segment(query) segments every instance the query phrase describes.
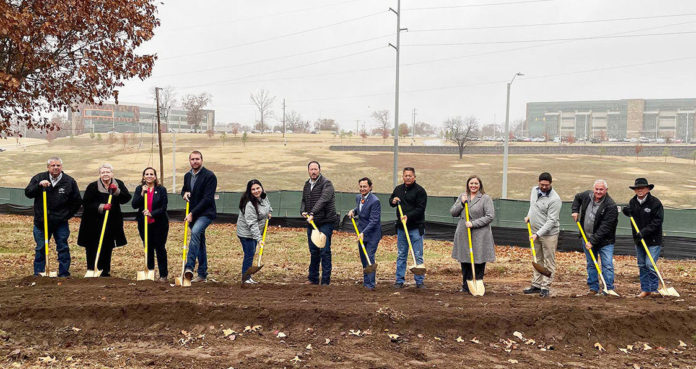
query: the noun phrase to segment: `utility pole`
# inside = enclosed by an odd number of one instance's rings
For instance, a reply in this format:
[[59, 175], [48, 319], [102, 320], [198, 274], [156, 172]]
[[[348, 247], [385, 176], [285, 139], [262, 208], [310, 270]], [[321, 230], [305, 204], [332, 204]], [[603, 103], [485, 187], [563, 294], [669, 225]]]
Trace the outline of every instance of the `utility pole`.
[[160, 88], [156, 86], [155, 90], [156, 94], [156, 103], [157, 125], [157, 129], [159, 149], [159, 157], [160, 169], [159, 173], [163, 176], [164, 175], [163, 168], [163, 158], [162, 143], [161, 130], [160, 113], [160, 109], [159, 94]]
[[285, 110], [286, 106], [285, 103], [285, 99], [283, 99], [283, 131], [282, 136], [285, 141], [286, 125], [286, 119]]
[[416, 110], [417, 109], [413, 108], [412, 117], [412, 144], [415, 144], [415, 136], [416, 126], [415, 124]]
[[397, 15], [396, 32], [396, 45], [389, 43], [389, 46], [393, 47], [396, 52], [395, 96], [394, 128], [393, 136], [394, 134], [394, 148], [393, 150], [394, 154], [393, 165], [393, 185], [395, 188], [397, 184], [398, 168], [398, 147], [399, 103], [399, 69], [400, 61], [399, 63], [400, 43], [400, 32], [408, 29], [406, 28], [401, 28], [400, 23], [400, 6], [401, 0], [397, 0], [397, 10], [390, 8], [388, 9]]
[[517, 76], [524, 76], [519, 72], [514, 75], [512, 79], [507, 85], [507, 95], [506, 110], [504, 146], [503, 166], [502, 189], [502, 199], [507, 199], [507, 183], [508, 161], [509, 129], [509, 115], [510, 95], [510, 91], [511, 85]]

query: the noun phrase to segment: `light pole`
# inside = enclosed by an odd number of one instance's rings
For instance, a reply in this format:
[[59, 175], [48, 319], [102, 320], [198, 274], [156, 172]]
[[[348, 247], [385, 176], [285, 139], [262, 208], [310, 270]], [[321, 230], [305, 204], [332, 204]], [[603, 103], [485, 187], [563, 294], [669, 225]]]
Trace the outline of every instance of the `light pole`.
[[399, 69], [400, 63], [399, 59], [400, 47], [400, 32], [408, 29], [400, 27], [400, 4], [401, 0], [397, 0], [397, 9], [389, 8], [389, 11], [393, 12], [397, 16], [396, 31], [396, 45], [389, 43], [389, 45], [396, 50], [396, 56], [395, 95], [394, 129], [393, 135], [394, 137], [394, 145], [393, 152], [394, 156], [393, 161], [393, 186], [397, 186], [398, 176], [398, 153], [399, 149], [398, 144], [399, 125], [398, 121], [399, 115]]
[[506, 200], [507, 196], [507, 183], [508, 161], [509, 132], [509, 117], [510, 95], [510, 91], [511, 85], [517, 76], [523, 76], [523, 73], [517, 72], [513, 77], [509, 83], [507, 83], [507, 95], [506, 112], [505, 127], [504, 148], [503, 167], [502, 190], [502, 194], [501, 198]]

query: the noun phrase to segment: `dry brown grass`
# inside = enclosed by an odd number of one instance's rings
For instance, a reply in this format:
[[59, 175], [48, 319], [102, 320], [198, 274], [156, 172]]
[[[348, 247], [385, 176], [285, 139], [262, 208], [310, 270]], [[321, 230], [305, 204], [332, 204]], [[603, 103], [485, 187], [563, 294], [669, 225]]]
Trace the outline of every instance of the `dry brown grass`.
[[[364, 176], [373, 178], [376, 192], [389, 193], [392, 189], [392, 152], [344, 152], [330, 151], [328, 146], [339, 144], [362, 144], [362, 138], [341, 139], [330, 135], [289, 134], [286, 146], [280, 135], [251, 135], [246, 145], [242, 145], [240, 136], [230, 136], [224, 146], [218, 136], [210, 138], [205, 135], [177, 134], [177, 187], [181, 186], [183, 175], [188, 168], [187, 154], [195, 149], [203, 151], [206, 167], [216, 172], [220, 191], [241, 191], [250, 178], [259, 178], [268, 190], [300, 190], [307, 176], [306, 163], [310, 160], [321, 161], [323, 173], [332, 180], [338, 191], [356, 191], [357, 179]], [[680, 208], [696, 208], [696, 199], [693, 195], [696, 184], [696, 179], [689, 175], [696, 168], [691, 160], [670, 158], [666, 164], [663, 157], [648, 158], [595, 156], [590, 155], [557, 156], [547, 155], [512, 155], [509, 163], [508, 198], [527, 200], [530, 188], [541, 171], [550, 171], [554, 177], [554, 186], [564, 200], [569, 201], [575, 193], [590, 188], [595, 178], [604, 178], [609, 182], [611, 195], [620, 202], [626, 202], [633, 194], [628, 187], [637, 176], [645, 176], [657, 186], [654, 192], [666, 206]], [[47, 157], [57, 154], [63, 158], [66, 172], [75, 177], [82, 189], [89, 182], [96, 180], [96, 168], [105, 161], [114, 165], [117, 177], [123, 180], [132, 188], [139, 182], [142, 169], [150, 164], [159, 167], [157, 150], [149, 136], [145, 136], [141, 146], [139, 139], [124, 146], [120, 140], [109, 146], [105, 134], [101, 143], [85, 134], [73, 139], [61, 138], [49, 143], [39, 140], [28, 140], [33, 145], [12, 149], [0, 154], [0, 165], [4, 174], [0, 179], [0, 187], [25, 187], [32, 175], [44, 170]], [[412, 166], [417, 169], [418, 182], [426, 188], [429, 194], [456, 196], [464, 189], [464, 182], [469, 175], [476, 174], [482, 177], [487, 192], [495, 198], [500, 196], [502, 159], [501, 155], [469, 155], [460, 160], [457, 155], [429, 155], [400, 153], [399, 167]], [[172, 158], [172, 136], [166, 133], [163, 138], [164, 154], [164, 185], [171, 188]], [[382, 145], [383, 139], [371, 137], [365, 142], [369, 145]], [[410, 137], [402, 142], [410, 145]]]

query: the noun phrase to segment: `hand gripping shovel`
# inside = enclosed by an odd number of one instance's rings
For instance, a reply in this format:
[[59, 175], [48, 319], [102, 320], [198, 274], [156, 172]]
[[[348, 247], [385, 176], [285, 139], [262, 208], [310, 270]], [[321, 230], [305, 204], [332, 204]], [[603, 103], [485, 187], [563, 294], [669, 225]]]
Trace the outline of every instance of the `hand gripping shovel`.
[[40, 276], [57, 277], [57, 272], [50, 272], [48, 267], [49, 263], [49, 241], [47, 213], [47, 196], [45, 188], [43, 191], [43, 222], [44, 230], [45, 252], [45, 270], [43, 273], [39, 273]]
[[319, 231], [318, 227], [316, 225], [313, 220], [309, 222], [312, 225], [313, 229], [310, 236], [311, 241], [319, 248], [324, 248], [326, 244], [326, 235]]
[[[592, 249], [587, 249], [592, 259], [599, 276], [602, 282], [604, 287], [602, 292], [606, 295], [609, 295], [619, 297], [619, 295], [613, 290], [608, 290], [607, 287], [606, 282], [603, 276], [600, 268], [593, 253]], [[576, 223], [584, 240], [586, 245], [588, 241], [584, 231], [579, 221]]]
[[266, 219], [264, 230], [262, 235], [262, 239], [259, 250], [259, 254], [256, 267], [252, 264], [242, 276], [242, 283], [246, 280], [252, 275], [256, 273], [261, 270], [264, 265], [261, 263], [266, 234], [269, 222], [269, 219]]
[[641, 241], [645, 251], [651, 262], [653, 267], [659, 278], [662, 284], [663, 288], [657, 290], [663, 296], [667, 296], [680, 297], [679, 293], [672, 287], [667, 287], [665, 283], [647, 246], [633, 217], [631, 215], [630, 220], [637, 234], [641, 237]]
[[527, 222], [527, 226], [528, 230], [532, 254], [533, 255], [533, 259], [532, 264], [535, 270], [541, 274], [547, 277], [551, 277], [551, 271], [546, 268], [542, 265], [538, 263], [537, 264], [537, 259], [535, 249], [534, 242], [532, 238], [532, 232], [531, 227], [529, 222]]
[[[467, 230], [469, 246], [471, 264], [472, 272], [472, 281], [467, 280], [468, 289], [473, 296], [483, 296], [485, 293], [485, 287], [482, 280], [477, 280], [475, 270], [475, 264], [472, 246], [471, 232], [471, 228], [467, 227]], [[469, 213], [468, 200], [465, 204], [466, 220], [468, 223], [470, 220]]]
[[[144, 216], [144, 242], [145, 250], [144, 248], [145, 256], [145, 265], [146, 267], [144, 271], [137, 271], [137, 281], [146, 280], [150, 280], [154, 281], [155, 274], [155, 270], [149, 270], [147, 266], [148, 246], [148, 216]], [[147, 209], [148, 200], [148, 196], [147, 191], [144, 195], [144, 208]]]
[[[191, 276], [185, 276], [185, 270], [186, 256], [188, 248], [188, 244], [187, 240], [188, 236], [188, 221], [185, 221], [184, 237], [182, 255], [182, 269], [181, 276], [175, 278], [175, 285], [185, 287], [191, 287]], [[189, 203], [187, 200], [186, 205], [186, 217], [189, 213]]]
[[413, 250], [412, 245], [406, 223], [403, 219], [403, 213], [402, 208], [399, 201], [398, 206], [401, 221], [404, 228], [405, 233], [409, 248], [411, 254], [414, 262], [414, 266], [409, 269], [413, 274], [420, 275], [424, 275], [426, 272], [426, 268], [424, 264], [417, 264], [415, 254]]
[[[372, 264], [368, 255], [362, 239], [358, 239], [361, 246], [361, 248], [366, 259], [368, 264], [368, 266], [363, 269], [364, 274], [370, 274], [376, 271], [377, 267], [377, 263], [373, 264]], [[356, 223], [354, 219], [351, 216], [351, 220], [357, 235], [359, 236], [359, 231]]]
[[[96, 257], [94, 263], [94, 270], [87, 270], [86, 275], [85, 273], [85, 278], [100, 277], [102, 273], [102, 270], [98, 270], [98, 264], [104, 236], [110, 210], [106, 210], [104, 217], [103, 224], [98, 245]], [[110, 191], [107, 204], [111, 204], [112, 199], [112, 195]]]

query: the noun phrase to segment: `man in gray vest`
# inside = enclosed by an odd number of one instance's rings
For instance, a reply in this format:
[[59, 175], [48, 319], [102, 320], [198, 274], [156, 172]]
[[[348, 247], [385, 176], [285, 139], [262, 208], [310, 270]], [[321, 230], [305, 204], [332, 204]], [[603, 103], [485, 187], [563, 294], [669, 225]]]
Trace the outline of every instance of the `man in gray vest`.
[[534, 243], [537, 260], [534, 261], [547, 269], [552, 273], [548, 277], [534, 270], [531, 286], [523, 291], [526, 294], [538, 294], [542, 297], [548, 297], [550, 287], [556, 267], [555, 257], [560, 229], [559, 219], [562, 202], [559, 196], [552, 188], [552, 177], [549, 172], [539, 174], [538, 185], [532, 188], [530, 198], [530, 205], [528, 213], [524, 219], [525, 223], [530, 223], [532, 231], [531, 239]]
[[[335, 197], [334, 188], [331, 182], [321, 174], [321, 169], [320, 164], [316, 161], [310, 161], [308, 164], [308, 170], [309, 178], [304, 185], [301, 203], [301, 213], [307, 220], [307, 230], [308, 244], [311, 257], [308, 272], [308, 280], [305, 284], [320, 284], [319, 269], [320, 263], [322, 268], [321, 281], [321, 285], [329, 285], [331, 276], [332, 265], [331, 262], [331, 238], [334, 226], [338, 219], [335, 207]], [[324, 247], [320, 248], [312, 242], [311, 235], [313, 228], [309, 223], [313, 220], [319, 231], [326, 236], [326, 242]]]

